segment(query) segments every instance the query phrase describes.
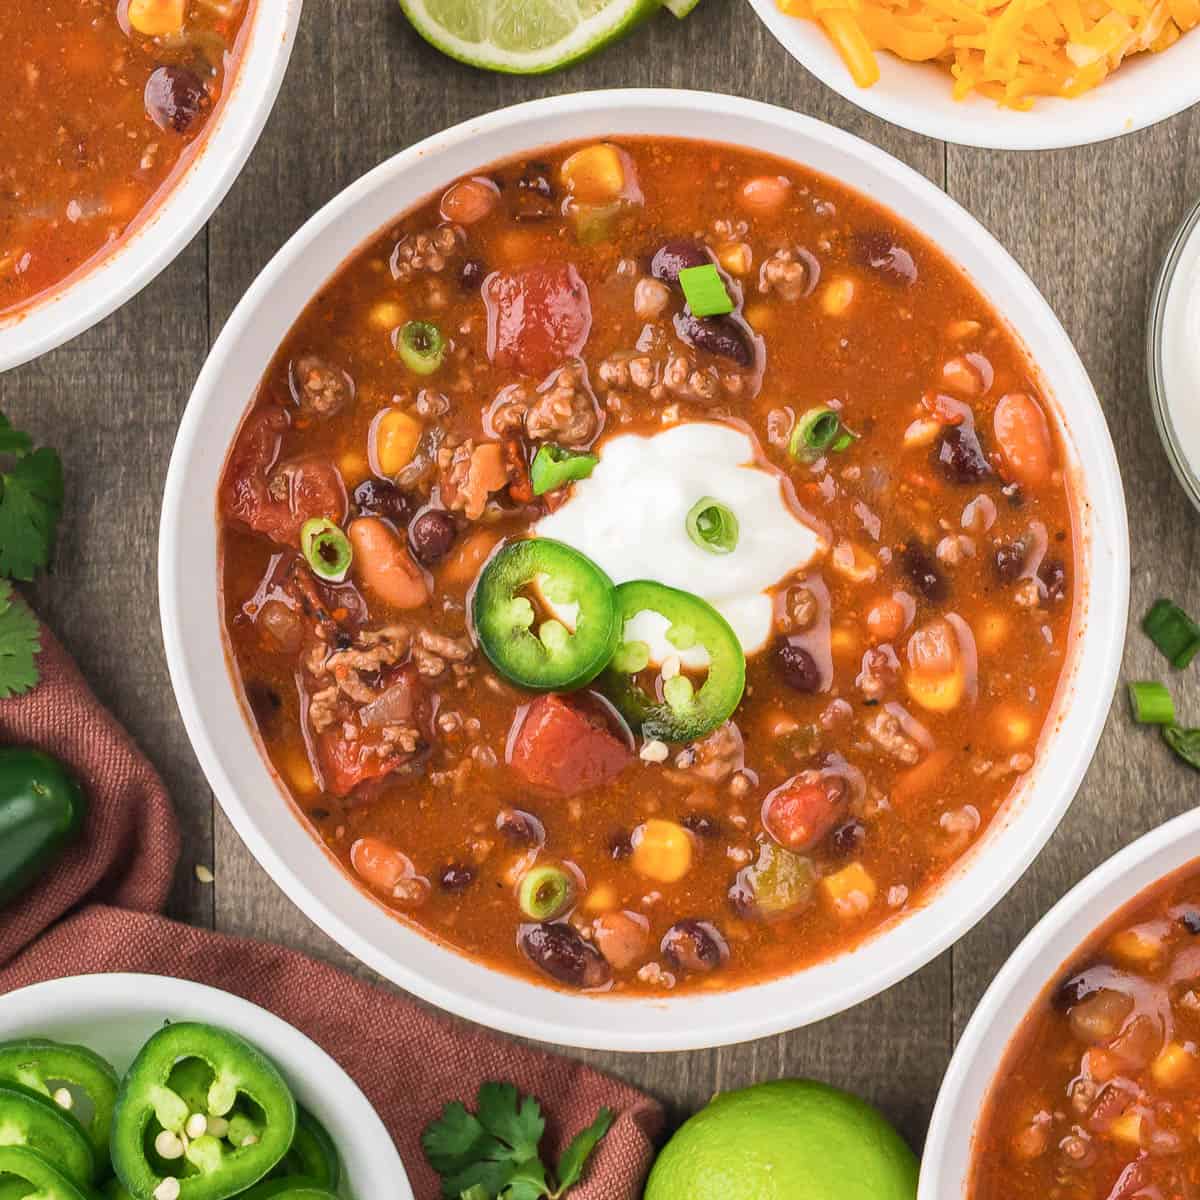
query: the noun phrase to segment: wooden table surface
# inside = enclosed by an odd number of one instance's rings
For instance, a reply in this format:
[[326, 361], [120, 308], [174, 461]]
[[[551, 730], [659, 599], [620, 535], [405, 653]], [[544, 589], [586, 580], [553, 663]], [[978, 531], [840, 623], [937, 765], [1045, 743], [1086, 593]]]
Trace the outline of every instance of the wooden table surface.
[[[184, 858], [172, 904], [173, 914], [196, 923], [288, 943], [367, 974], [303, 918], [258, 868], [215, 804], [186, 738], [169, 685], [157, 618], [156, 551], [160, 498], [177, 424], [211, 341], [257, 272], [306, 217], [374, 164], [435, 130], [514, 102], [567, 91], [633, 85], [707, 87], [785, 105], [850, 130], [905, 160], [952, 194], [1000, 238], [1041, 287], [1079, 348], [1103, 403], [1119, 453], [1131, 515], [1134, 617], [1160, 593], [1200, 610], [1200, 572], [1193, 571], [1200, 524], [1170, 472], [1152, 423], [1144, 370], [1144, 328], [1148, 297], [1170, 234], [1200, 192], [1200, 110], [1100, 147], [1025, 156], [957, 148], [903, 132], [860, 112], [813, 80], [777, 45], [741, 0], [708, 0], [683, 24], [664, 13], [623, 44], [564, 74], [526, 80], [479, 73], [441, 57], [412, 33], [392, 0], [308, 0], [287, 79], [265, 134], [240, 179], [209, 226], [159, 279], [120, 312], [58, 352], [0, 378], [0, 411], [64, 453], [68, 503], [55, 573], [34, 590], [33, 601], [69, 647], [101, 698], [115, 711], [167, 780], [184, 824]], [[655, 1093], [678, 1119], [721, 1089], [793, 1074], [812, 1075], [859, 1092], [880, 1104], [918, 1148], [953, 1045], [983, 990], [1019, 939], [1066, 889], [1121, 846], [1196, 802], [1198, 780], [1128, 718], [1120, 695], [1086, 782], [1058, 833], [1011, 895], [969, 936], [909, 980], [854, 1010], [804, 1030], [727, 1049], [655, 1056], [588, 1053], [587, 1059]], [[1163, 667], [1135, 627], [1125, 653], [1125, 678], [1156, 677]], [[1200, 720], [1200, 688], [1175, 680], [1176, 701], [1193, 722]], [[198, 883], [194, 865], [212, 865], [216, 884]]]

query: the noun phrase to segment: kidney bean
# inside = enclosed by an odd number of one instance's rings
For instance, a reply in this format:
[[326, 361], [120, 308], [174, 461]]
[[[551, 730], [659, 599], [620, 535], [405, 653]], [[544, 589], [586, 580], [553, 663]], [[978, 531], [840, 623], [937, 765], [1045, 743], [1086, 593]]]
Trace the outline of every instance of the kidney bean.
[[545, 827], [539, 818], [526, 811], [514, 809], [503, 809], [497, 815], [495, 826], [498, 831], [517, 844], [540, 847], [545, 844], [546, 836]]
[[440, 885], [443, 890], [450, 892], [459, 892], [464, 890], [472, 884], [475, 878], [474, 869], [460, 864], [449, 864], [442, 871], [439, 878]]
[[1019, 540], [1009, 543], [1002, 543], [996, 546], [993, 556], [995, 571], [1000, 580], [1005, 583], [1012, 583], [1019, 579], [1024, 569], [1028, 551], [1023, 542]]
[[689, 239], [674, 239], [663, 244], [652, 257], [650, 270], [653, 277], [669, 284], [677, 285], [680, 271], [712, 262], [708, 249], [702, 243]]
[[785, 683], [798, 691], [810, 694], [818, 692], [821, 687], [821, 672], [813, 656], [809, 651], [787, 639], [780, 639], [775, 646], [775, 661]]
[[717, 968], [728, 958], [729, 952], [727, 943], [716, 927], [709, 922], [690, 919], [678, 921], [668, 929], [662, 940], [660, 947], [662, 954], [679, 969], [695, 973], [709, 972]]
[[561, 983], [581, 989], [600, 988], [611, 980], [611, 969], [603, 956], [570, 925], [565, 923], [544, 924], [524, 926], [519, 937], [520, 948], [533, 964]]
[[609, 840], [610, 857], [614, 860], [619, 861], [630, 857], [633, 851], [632, 838], [630, 833], [626, 831], [618, 831], [611, 836]]
[[992, 468], [983, 451], [977, 436], [973, 430], [963, 425], [955, 426], [946, 426], [934, 446], [934, 462], [942, 474], [952, 482], [963, 484], [976, 483], [992, 475]]
[[150, 76], [144, 90], [144, 103], [147, 114], [160, 128], [184, 134], [196, 119], [211, 103], [203, 83], [195, 73], [185, 68], [176, 66], [166, 66], [157, 68]]
[[879, 272], [891, 283], [908, 287], [916, 284], [918, 277], [918, 269], [910, 252], [894, 242], [890, 234], [882, 231], [855, 234], [853, 241], [855, 257], [861, 264]]
[[931, 602], [938, 603], [946, 598], [949, 590], [947, 582], [929, 551], [919, 542], [912, 540], [903, 547], [900, 557], [902, 568], [922, 595]]
[[677, 335], [686, 343], [718, 356], [732, 360], [742, 367], [751, 367], [755, 356], [753, 336], [749, 328], [742, 319], [731, 314], [707, 317], [698, 317], [687, 311], [675, 315], [674, 322]]
[[424, 565], [431, 565], [443, 559], [453, 547], [457, 534], [457, 527], [452, 517], [443, 510], [429, 509], [419, 515], [410, 525], [408, 531], [410, 543], [415, 557]]
[[369, 478], [358, 485], [353, 492], [353, 502], [359, 514], [384, 517], [401, 527], [407, 525], [412, 511], [412, 498], [393, 483], [373, 478]]

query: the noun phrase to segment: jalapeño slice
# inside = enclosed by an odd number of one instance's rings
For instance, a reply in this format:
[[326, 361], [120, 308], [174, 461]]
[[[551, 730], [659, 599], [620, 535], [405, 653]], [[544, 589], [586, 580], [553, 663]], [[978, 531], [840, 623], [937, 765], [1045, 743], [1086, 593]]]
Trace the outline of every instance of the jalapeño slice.
[[19, 1195], [23, 1184], [27, 1189], [24, 1195], [36, 1195], [39, 1200], [88, 1200], [90, 1193], [85, 1187], [81, 1187], [41, 1154], [23, 1145], [0, 1145], [0, 1194], [6, 1200]]
[[80, 1123], [50, 1099], [17, 1083], [7, 1082], [0, 1084], [0, 1145], [23, 1147], [34, 1152], [53, 1164], [81, 1190], [89, 1188], [96, 1174], [96, 1161], [91, 1141]]
[[[738, 638], [723, 616], [704, 600], [692, 594], [651, 581], [639, 580], [622, 584], [615, 589], [621, 634], [612, 662], [604, 674], [601, 686], [630, 725], [644, 737], [673, 742], [695, 741], [723, 723], [741, 702], [745, 684], [745, 658]], [[707, 657], [706, 678], [699, 684], [684, 669], [655, 681], [653, 695], [642, 682], [650, 660], [650, 647], [628, 631], [628, 625], [642, 614], [655, 614], [667, 623], [664, 637], [686, 661], [689, 651], [702, 649]]]
[[590, 559], [562, 542], [545, 538], [532, 538], [507, 543], [483, 568], [473, 598], [473, 621], [482, 649], [496, 670], [511, 682], [535, 691], [559, 691], [580, 688], [596, 677], [612, 657], [619, 630], [614, 586], [608, 576]]

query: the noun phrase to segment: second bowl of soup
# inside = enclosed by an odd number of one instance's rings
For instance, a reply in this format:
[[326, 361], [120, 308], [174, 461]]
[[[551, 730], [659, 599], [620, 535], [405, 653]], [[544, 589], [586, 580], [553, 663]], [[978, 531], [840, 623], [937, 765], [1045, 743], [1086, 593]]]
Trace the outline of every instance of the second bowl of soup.
[[[236, 825], [290, 894], [352, 950], [399, 982], [470, 1017], [559, 1041], [644, 1048], [728, 1041], [834, 1012], [914, 969], [986, 910], [1040, 846], [1074, 793], [1107, 709], [1124, 622], [1125, 524], [1111, 446], [1085, 375], [1037, 293], [994, 242], [938, 191], [875, 150], [813, 122], [724, 98], [624, 92], [527, 106], [450, 131], [368, 176], [301, 231], [246, 297], [198, 385], [172, 466], [162, 533], [164, 631], [189, 730]], [[702, 112], [723, 117], [720, 143], [703, 139]]]

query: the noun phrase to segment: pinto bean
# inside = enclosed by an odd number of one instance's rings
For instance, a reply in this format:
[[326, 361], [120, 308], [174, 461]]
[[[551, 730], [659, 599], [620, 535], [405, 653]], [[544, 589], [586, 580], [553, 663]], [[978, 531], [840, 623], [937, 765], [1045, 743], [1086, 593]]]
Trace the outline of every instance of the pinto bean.
[[447, 190], [440, 202], [440, 214], [445, 220], [461, 225], [470, 225], [482, 220], [492, 212], [499, 200], [499, 191], [495, 183], [488, 179], [480, 177], [473, 177], [458, 181]]
[[593, 989], [605, 986], [611, 979], [611, 968], [596, 948], [584, 940], [571, 925], [563, 923], [546, 923], [523, 927], [519, 939], [520, 948], [533, 964], [559, 982], [580, 989]]
[[648, 922], [641, 914], [623, 911], [604, 913], [596, 919], [593, 928], [594, 940], [602, 955], [614, 969], [620, 970], [630, 966], [646, 953]]
[[1044, 483], [1050, 475], [1053, 457], [1049, 427], [1042, 409], [1030, 396], [1022, 393], [1010, 393], [1001, 398], [993, 415], [993, 429], [1006, 466], [1011, 477], [1024, 487], [1036, 487]]
[[756, 216], [770, 216], [779, 212], [787, 201], [791, 192], [791, 182], [784, 176], [762, 176], [749, 179], [738, 192], [739, 203], [744, 210]]
[[376, 517], [359, 517], [350, 523], [348, 534], [354, 549], [354, 570], [365, 589], [388, 605], [401, 610], [419, 607], [428, 600], [428, 587], [423, 573], [413, 562], [402, 541], [389, 524]]
[[678, 921], [668, 929], [662, 940], [660, 948], [664, 956], [680, 969], [694, 973], [707, 973], [717, 968], [728, 958], [729, 952], [727, 943], [716, 927], [709, 922], [690, 919]]

